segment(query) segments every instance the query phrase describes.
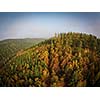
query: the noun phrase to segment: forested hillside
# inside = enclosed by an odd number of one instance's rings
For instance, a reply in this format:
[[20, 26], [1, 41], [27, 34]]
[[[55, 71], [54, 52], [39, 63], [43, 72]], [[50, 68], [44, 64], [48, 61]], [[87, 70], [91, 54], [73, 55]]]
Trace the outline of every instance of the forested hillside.
[[1, 68], [3, 69], [0, 69], [0, 86], [35, 86], [50, 87], [54, 86], [59, 87], [57, 86], [64, 87], [62, 86], [68, 87], [85, 86], [100, 86], [100, 38], [99, 40], [96, 36], [84, 34], [82, 33], [74, 33], [71, 32], [67, 33], [55, 34], [55, 37], [53, 37], [40, 43], [33, 47], [28, 49], [22, 53], [16, 54], [16, 56], [12, 59], [6, 63], [7, 64]]
[[40, 38], [36, 39], [32, 39], [26, 38], [28, 39], [9, 39], [1, 41], [0, 42], [0, 66], [4, 64], [11, 58], [14, 56], [15, 56], [15, 54], [19, 51], [23, 51], [23, 50], [28, 48], [36, 44], [37, 43], [38, 43], [44, 40], [45, 39], [38, 39]]

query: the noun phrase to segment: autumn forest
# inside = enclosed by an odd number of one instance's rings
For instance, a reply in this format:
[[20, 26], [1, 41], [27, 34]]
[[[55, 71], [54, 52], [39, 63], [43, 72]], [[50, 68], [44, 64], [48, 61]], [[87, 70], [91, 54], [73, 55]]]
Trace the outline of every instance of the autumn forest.
[[67, 33], [58, 33], [60, 34], [55, 33], [55, 36], [48, 39], [37, 39], [25, 42], [26, 40], [19, 42], [21, 41], [16, 40], [12, 40], [0, 41], [0, 86], [3, 87], [54, 87], [96, 87], [100, 86], [100, 39], [90, 34], [81, 33], [69, 32]]

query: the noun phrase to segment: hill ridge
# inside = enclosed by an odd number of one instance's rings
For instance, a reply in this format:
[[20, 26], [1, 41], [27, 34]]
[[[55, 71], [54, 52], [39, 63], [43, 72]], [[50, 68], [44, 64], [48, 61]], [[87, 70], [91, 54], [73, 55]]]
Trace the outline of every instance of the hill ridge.
[[3, 76], [5, 72], [5, 77], [0, 79], [2, 80], [1, 85], [9, 86], [100, 86], [99, 84], [100, 82], [100, 57], [100, 39], [95, 37], [95, 36], [85, 34], [81, 34], [77, 33], [75, 34], [71, 32], [69, 33], [55, 34], [55, 37], [53, 37], [38, 44], [30, 49], [26, 52], [21, 55], [20, 54], [7, 65], [8, 67], [3, 70], [2, 73]]

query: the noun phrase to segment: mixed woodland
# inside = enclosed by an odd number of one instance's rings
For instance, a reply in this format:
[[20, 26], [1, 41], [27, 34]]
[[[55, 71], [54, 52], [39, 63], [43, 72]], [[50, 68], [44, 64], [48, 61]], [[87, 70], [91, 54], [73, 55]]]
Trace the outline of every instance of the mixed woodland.
[[[49, 39], [47, 39], [36, 44], [26, 49], [20, 50], [18, 49], [15, 53], [13, 49], [17, 49], [13, 46], [13, 42], [11, 48], [14, 47], [11, 52], [8, 52], [10, 48], [4, 50], [0, 49], [0, 61], [2, 62], [4, 61], [1, 61], [6, 59], [6, 63], [1, 64], [0, 69], [0, 86], [7, 87], [56, 87], [96, 87], [100, 86], [100, 39], [93, 35], [89, 34], [82, 33], [68, 32], [69, 33], [64, 33], [56, 34], [55, 32], [55, 36]], [[25, 48], [25, 42], [24, 45], [22, 44]], [[5, 46], [6, 45], [2, 45], [2, 47]], [[13, 53], [14, 52], [14, 55], [12, 55]], [[8, 56], [8, 61], [7, 59]]]

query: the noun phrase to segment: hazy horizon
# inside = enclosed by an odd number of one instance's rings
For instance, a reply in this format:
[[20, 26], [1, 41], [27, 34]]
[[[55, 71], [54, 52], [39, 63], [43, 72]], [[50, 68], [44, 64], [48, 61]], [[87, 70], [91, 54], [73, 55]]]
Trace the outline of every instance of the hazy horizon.
[[52, 12], [36, 12], [38, 13], [34, 12], [19, 12], [6, 12], [4, 13], [0, 13], [0, 40], [9, 39], [13, 39], [30, 38], [48, 38], [53, 36], [55, 34], [53, 33], [66, 32], [83, 32], [90, 33], [98, 37], [100, 37], [100, 33], [99, 35], [100, 29], [99, 30], [100, 22], [100, 13], [92, 12], [85, 13], [85, 12]]

